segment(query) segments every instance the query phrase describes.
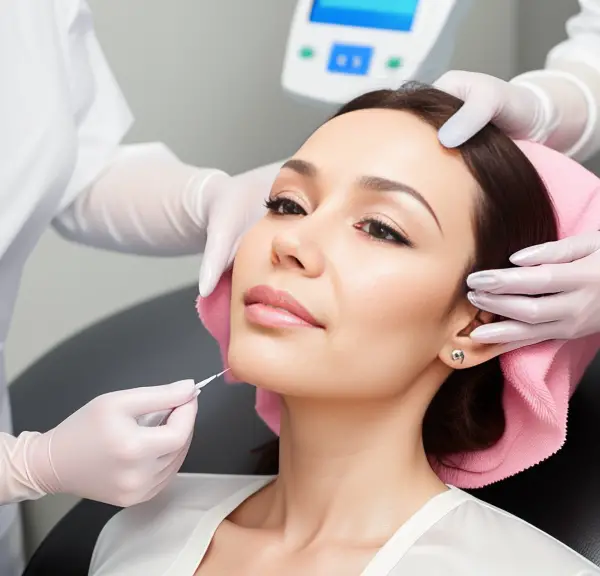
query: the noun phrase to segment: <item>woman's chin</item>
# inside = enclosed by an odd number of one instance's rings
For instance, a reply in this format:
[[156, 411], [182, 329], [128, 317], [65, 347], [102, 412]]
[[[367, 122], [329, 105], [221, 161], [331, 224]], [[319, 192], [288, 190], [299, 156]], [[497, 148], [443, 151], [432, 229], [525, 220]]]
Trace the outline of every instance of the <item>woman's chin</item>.
[[266, 362], [255, 356], [248, 358], [245, 353], [239, 354], [232, 353], [230, 349], [228, 357], [228, 363], [231, 369], [231, 372], [237, 381], [244, 382], [263, 389], [278, 393], [284, 393], [286, 388], [290, 388], [284, 383], [289, 382], [290, 374], [290, 366], [283, 370], [283, 367]]
[[304, 368], [301, 363], [284, 355], [278, 355], [274, 350], [269, 351], [269, 346], [256, 347], [239, 345], [238, 347], [233, 341], [228, 352], [228, 364], [236, 380], [250, 384], [267, 391], [287, 395], [304, 395], [307, 390], [307, 374], [303, 374]]

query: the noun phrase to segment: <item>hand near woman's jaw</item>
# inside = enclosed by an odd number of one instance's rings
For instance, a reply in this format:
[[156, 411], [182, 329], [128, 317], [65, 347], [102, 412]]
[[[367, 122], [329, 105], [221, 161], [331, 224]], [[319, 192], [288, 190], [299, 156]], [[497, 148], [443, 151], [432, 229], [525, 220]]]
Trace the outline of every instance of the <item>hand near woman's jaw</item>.
[[472, 291], [467, 296], [472, 304], [482, 310], [505, 317], [507, 320], [479, 327], [471, 333], [471, 339], [481, 343], [498, 343], [507, 345], [506, 351], [552, 339], [569, 340], [600, 333], [600, 231], [527, 248], [510, 256], [515, 268], [477, 272], [468, 277], [467, 284]]
[[265, 202], [277, 174], [283, 162], [276, 162], [232, 177], [225, 174], [217, 175], [206, 183], [200, 197], [200, 212], [207, 225], [207, 240], [202, 261], [199, 279], [199, 292], [202, 297], [208, 297], [214, 290], [221, 276], [231, 265], [242, 237], [251, 227], [263, 217], [266, 212]]
[[[45, 494], [68, 493], [81, 497], [124, 507], [147, 501], [164, 489], [180, 469], [193, 437], [197, 408], [197, 395], [193, 379], [167, 385], [116, 391], [95, 398], [52, 430], [33, 439], [24, 455], [25, 469], [34, 482]], [[152, 428], [140, 426], [137, 420], [141, 415], [174, 408], [165, 425]]]

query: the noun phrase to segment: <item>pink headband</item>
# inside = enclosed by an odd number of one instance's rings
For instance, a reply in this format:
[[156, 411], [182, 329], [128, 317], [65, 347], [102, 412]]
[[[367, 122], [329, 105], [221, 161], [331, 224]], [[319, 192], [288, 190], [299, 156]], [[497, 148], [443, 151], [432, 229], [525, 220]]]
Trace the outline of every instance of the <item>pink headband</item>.
[[[502, 355], [500, 361], [505, 380], [503, 401], [506, 421], [505, 433], [498, 443], [486, 450], [459, 455], [453, 459], [458, 468], [439, 466], [436, 471], [443, 482], [463, 488], [478, 488], [511, 476], [539, 463], [557, 452], [565, 442], [568, 405], [569, 399], [600, 346], [600, 334], [573, 341], [551, 341], [521, 349]], [[559, 153], [536, 143], [519, 141], [518, 145], [530, 160], [546, 183], [558, 217], [560, 238], [598, 230], [600, 226], [600, 179], [577, 163]], [[198, 298], [197, 311], [206, 328], [219, 343], [223, 360], [226, 367], [229, 338], [229, 322], [231, 291], [231, 272], [227, 272], [221, 279], [213, 294], [206, 299]], [[280, 418], [279, 399], [277, 395], [257, 388], [256, 411], [275, 433], [279, 433]]]

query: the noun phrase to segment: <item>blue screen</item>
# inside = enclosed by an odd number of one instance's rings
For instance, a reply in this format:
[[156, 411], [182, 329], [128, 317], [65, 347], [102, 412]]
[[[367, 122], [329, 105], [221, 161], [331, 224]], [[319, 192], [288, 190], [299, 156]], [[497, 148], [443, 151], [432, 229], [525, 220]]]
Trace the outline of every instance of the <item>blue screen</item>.
[[412, 26], [417, 6], [419, 0], [315, 0], [311, 11], [310, 18], [311, 22], [328, 24], [401, 31], [410, 31]]

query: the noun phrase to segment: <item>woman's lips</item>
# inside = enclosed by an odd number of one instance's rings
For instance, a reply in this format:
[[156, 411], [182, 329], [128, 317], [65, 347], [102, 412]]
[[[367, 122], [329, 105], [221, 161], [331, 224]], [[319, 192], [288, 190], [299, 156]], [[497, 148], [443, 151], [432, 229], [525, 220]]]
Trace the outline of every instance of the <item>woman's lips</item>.
[[245, 313], [246, 317], [250, 322], [264, 326], [276, 328], [297, 327], [303, 327], [324, 328], [321, 324], [295, 299], [288, 292], [276, 290], [265, 285], [250, 288], [244, 295]]

